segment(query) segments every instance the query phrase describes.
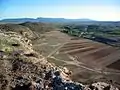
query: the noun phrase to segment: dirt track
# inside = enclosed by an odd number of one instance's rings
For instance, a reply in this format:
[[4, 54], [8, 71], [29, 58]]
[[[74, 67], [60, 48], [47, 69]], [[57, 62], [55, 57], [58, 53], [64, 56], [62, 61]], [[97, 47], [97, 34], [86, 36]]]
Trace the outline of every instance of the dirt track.
[[[58, 65], [64, 66], [73, 71], [73, 80], [75, 77], [75, 81], [83, 81], [89, 80], [94, 77], [94, 78], [101, 77], [101, 73], [103, 78], [104, 75], [108, 75], [108, 77], [109, 79], [109, 76], [114, 75], [114, 77], [110, 78], [111, 79], [113, 78], [113, 80], [119, 81], [119, 77], [120, 75], [118, 70], [114, 70], [117, 68], [111, 68], [113, 69], [106, 67], [110, 65], [114, 67], [116, 66], [118, 67], [120, 66], [115, 63], [117, 65], [114, 65], [114, 61], [115, 62], [120, 59], [120, 54], [119, 56], [120, 51], [110, 46], [100, 43], [96, 42], [86, 39], [82, 39], [82, 38], [78, 40], [71, 40], [71, 38], [75, 38], [67, 35], [58, 31], [53, 31], [44, 34], [45, 38], [38, 41], [41, 44], [35, 44], [34, 47], [39, 51], [44, 51], [43, 54], [47, 59], [51, 58], [50, 62], [54, 62], [56, 64], [60, 64]], [[85, 79], [83, 80], [81, 76], [85, 76]], [[104, 73], [103, 71], [104, 68]], [[80, 73], [80, 77], [79, 75]], [[47, 44], [44, 44], [45, 43]]]

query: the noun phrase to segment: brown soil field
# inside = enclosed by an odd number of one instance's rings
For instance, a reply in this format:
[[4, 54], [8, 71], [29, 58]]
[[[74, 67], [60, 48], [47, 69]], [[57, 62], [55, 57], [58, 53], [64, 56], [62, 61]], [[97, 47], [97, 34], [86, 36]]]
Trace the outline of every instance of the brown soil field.
[[91, 54], [86, 55], [80, 58], [86, 58], [86, 60], [94, 61], [98, 62], [100, 62], [96, 60], [98, 60], [102, 61], [99, 59], [109, 55], [115, 51], [115, 50], [110, 49], [112, 48], [105, 48], [107, 49], [103, 49], [96, 52], [91, 52]]
[[107, 66], [109, 68], [117, 69], [120, 70], [120, 60], [117, 60], [117, 61]]
[[[61, 53], [66, 53], [69, 54], [78, 60], [77, 61], [83, 62], [83, 63], [88, 64], [89, 63], [90, 66], [92, 65], [92, 66], [95, 65], [95, 67], [98, 65], [100, 66], [101, 65], [102, 68], [103, 68], [103, 66], [106, 67], [105, 65], [107, 65], [106, 63], [108, 63], [109, 62], [109, 57], [108, 58], [106, 58], [106, 61], [103, 61], [105, 59], [101, 60], [101, 58], [103, 58], [113, 54], [112, 53], [115, 53], [116, 51], [119, 51], [113, 47], [114, 47], [108, 46], [104, 44], [103, 45], [100, 43], [91, 42], [92, 41], [84, 42], [84, 40], [82, 41], [81, 40], [79, 41], [79, 40], [77, 42], [74, 43], [72, 42], [71, 43], [70, 42], [66, 44], [60, 50]], [[101, 65], [101, 63], [105, 62], [104, 64], [105, 64], [105, 65]], [[83, 55], [82, 53], [87, 53]], [[116, 60], [114, 60], [114, 62], [117, 61], [117, 59]], [[88, 51], [91, 51], [87, 54]], [[111, 63], [108, 64], [110, 64], [113, 63], [112, 61]], [[104, 49], [103, 47], [105, 47]], [[115, 57], [114, 55], [113, 57]], [[107, 60], [108, 62], [106, 62]], [[98, 50], [98, 49], [100, 49]], [[100, 63], [100, 65], [99, 64]]]
[[80, 38], [76, 40], [71, 38], [76, 38], [63, 33], [62, 33], [58, 31], [53, 31], [40, 35], [44, 37], [36, 41], [38, 43], [33, 44], [34, 49], [36, 50], [48, 59], [48, 61], [54, 63], [59, 66], [63, 66], [66, 67], [72, 71], [72, 75], [71, 78], [75, 81], [82, 82], [87, 83], [85, 82], [90, 82], [94, 80], [101, 80], [101, 78], [105, 78], [107, 80], [112, 80], [118, 83], [120, 83], [119, 79], [120, 75], [119, 70], [120, 70], [119, 61], [117, 60], [120, 60], [120, 50], [117, 49], [111, 46], [97, 42], [91, 40]]

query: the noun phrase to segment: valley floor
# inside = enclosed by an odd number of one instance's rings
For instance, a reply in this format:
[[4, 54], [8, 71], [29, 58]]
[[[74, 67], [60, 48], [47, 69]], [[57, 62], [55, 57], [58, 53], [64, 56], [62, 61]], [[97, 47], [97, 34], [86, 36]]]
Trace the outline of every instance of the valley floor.
[[[119, 52], [120, 54], [120, 50], [119, 50], [116, 48], [100, 43], [96, 42], [86, 39], [81, 38], [79, 39], [60, 32], [58, 31], [50, 31], [52, 32], [47, 32], [41, 35], [41, 37], [37, 40], [33, 42], [33, 46], [35, 50], [41, 54], [46, 57], [46, 58], [49, 62], [54, 63], [58, 66], [61, 66], [66, 67], [72, 71], [72, 75], [71, 78], [76, 81], [78, 81], [84, 83], [89, 83], [92, 81], [99, 81], [99, 80], [103, 81], [107, 81], [112, 80], [118, 83], [120, 83], [120, 73], [119, 68], [115, 69], [112, 64], [115, 62], [119, 61], [120, 57]], [[119, 67], [119, 64], [118, 66], [115, 67]], [[109, 66], [110, 64], [110, 68]]]

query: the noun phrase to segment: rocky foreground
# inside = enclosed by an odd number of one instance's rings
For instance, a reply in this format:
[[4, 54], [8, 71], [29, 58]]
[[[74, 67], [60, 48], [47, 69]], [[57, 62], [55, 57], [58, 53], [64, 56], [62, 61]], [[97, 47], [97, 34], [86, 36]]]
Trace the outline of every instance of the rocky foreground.
[[0, 90], [120, 90], [117, 88], [112, 83], [112, 81], [108, 82], [110, 83], [100, 82], [93, 82], [90, 84], [84, 84], [72, 81], [70, 78], [72, 72], [65, 67], [56, 67], [53, 63], [49, 63], [43, 56], [38, 54], [37, 52], [33, 50], [32, 45], [32, 37], [33, 33], [31, 31], [29, 32], [25, 32], [23, 31], [19, 33], [13, 32], [5, 32], [2, 30], [6, 28], [2, 28], [0, 31]]
[[71, 80], [67, 78], [64, 77], [62, 73], [64, 73], [64, 75], [69, 75], [69, 72], [65, 72], [65, 69], [63, 72], [58, 68], [54, 66], [53, 68], [48, 62], [47, 65], [37, 64], [35, 66], [35, 64], [22, 61], [23, 60], [16, 59], [13, 63], [12, 67], [10, 71], [7, 71], [7, 75], [3, 76], [1, 76], [1, 90], [119, 90], [119, 89], [115, 87], [111, 84], [106, 83], [102, 82], [91, 83], [90, 85], [84, 85], [81, 83], [74, 82]]
[[[24, 60], [19, 60], [19, 58], [15, 58], [17, 59], [13, 61], [13, 64], [11, 70], [5, 72], [8, 74], [4, 76], [1, 76], [1, 90], [119, 90], [119, 89], [113, 86], [111, 85], [113, 84], [109, 84], [102, 82], [91, 83], [90, 85], [84, 85], [80, 83], [74, 82], [71, 80], [67, 78], [64, 78], [68, 75], [69, 75], [69, 72], [67, 72], [64, 70], [62, 71], [58, 68], [54, 66], [54, 67], [49, 64], [50, 63], [45, 63], [48, 65], [42, 64], [35, 64], [27, 62], [22, 61]], [[63, 72], [65, 74], [66, 76], [63, 76]]]

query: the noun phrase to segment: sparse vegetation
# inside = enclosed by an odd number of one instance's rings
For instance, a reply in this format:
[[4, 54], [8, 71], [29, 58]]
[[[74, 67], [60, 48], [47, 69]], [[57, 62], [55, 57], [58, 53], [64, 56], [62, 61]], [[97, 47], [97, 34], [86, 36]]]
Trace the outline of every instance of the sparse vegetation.
[[62, 30], [62, 32], [67, 33], [70, 35], [80, 37], [89, 39], [93, 40], [107, 44], [114, 46], [120, 47], [118, 45], [118, 43], [120, 43], [118, 38], [120, 37], [120, 26], [113, 23], [114, 24], [110, 26], [110, 24], [99, 23], [101, 24], [96, 24], [88, 25], [84, 24], [86, 25], [71, 24], [73, 25], [65, 25], [61, 26]]
[[[44, 81], [43, 75], [46, 75], [47, 72], [52, 69], [55, 68], [56, 71], [56, 66], [59, 67], [65, 67], [71, 70], [72, 73], [71, 77], [73, 80], [78, 81], [84, 83], [85, 84], [91, 83], [93, 81], [97, 79], [99, 81], [101, 79], [101, 77], [106, 79], [105, 80], [109, 80], [111, 76], [109, 76], [114, 74], [114, 77], [111, 78], [114, 80], [119, 83], [119, 75], [117, 75], [120, 72], [112, 68], [112, 69], [111, 68], [105, 66], [111, 65], [114, 64], [113, 62], [117, 61], [117, 58], [119, 58], [119, 50], [116, 49], [110, 46], [103, 44], [95, 42], [91, 40], [88, 40], [88, 39], [93, 39], [90, 37], [103, 36], [104, 35], [104, 37], [111, 37], [111, 35], [114, 36], [116, 33], [119, 33], [119, 31], [114, 31], [114, 35], [113, 32], [112, 33], [107, 31], [104, 32], [104, 30], [102, 31], [102, 26], [100, 28], [99, 25], [65, 25], [65, 24], [62, 24], [60, 25], [61, 28], [58, 28], [56, 24], [54, 28], [53, 24], [44, 24], [44, 23], [30, 23], [31, 22], [21, 23], [21, 24], [3, 24], [3, 25], [0, 25], [0, 55], [4, 54], [5, 57], [0, 56], [0, 67], [2, 70], [0, 70], [0, 89], [2, 84], [4, 86], [4, 83], [6, 85], [5, 88], [3, 86], [4, 90], [9, 90], [9, 88], [19, 88], [17, 87], [17, 84], [21, 85], [26, 86], [24, 85], [25, 82], [26, 84], [30, 83], [31, 80], [35, 80], [35, 78], [39, 78], [42, 79]], [[104, 69], [106, 70], [107, 73], [109, 71], [109, 75], [106, 74], [104, 73]], [[108, 58], [110, 58], [111, 59], [111, 62], [108, 63]], [[109, 54], [113, 53], [113, 56], [111, 55], [113, 57], [109, 57], [110, 55]], [[51, 67], [51, 64], [50, 63], [54, 64], [53, 63], [56, 65], [53, 65], [54, 67]], [[105, 68], [98, 68], [98, 66], [101, 66]], [[101, 31], [98, 31], [98, 29], [101, 29]], [[20, 81], [20, 83], [17, 82], [17, 80]], [[65, 33], [62, 33], [60, 31], [65, 32]], [[83, 39], [83, 38], [88, 38], [88, 39]], [[106, 56], [108, 55], [108, 58], [105, 57]], [[105, 60], [103, 59], [105, 57], [106, 59]], [[102, 50], [99, 49], [103, 48]], [[49, 62], [46, 61], [47, 59]], [[65, 34], [65, 33], [68, 33], [68, 34]], [[75, 37], [78, 37], [77, 39]], [[88, 65], [88, 62], [89, 62], [89, 65]], [[102, 66], [102, 64], [105, 64]], [[117, 64], [117, 66], [120, 66]], [[100, 71], [103, 70], [103, 72]], [[114, 73], [117, 73], [117, 74], [114, 74]], [[86, 28], [88, 28], [87, 30]], [[118, 36], [120, 35], [118, 34]], [[98, 63], [96, 63], [98, 61]], [[113, 67], [115, 67], [115, 65]], [[37, 81], [38, 79], [36, 79]], [[71, 86], [70, 84], [69, 86]], [[60, 30], [60, 31], [57, 30]], [[76, 85], [76, 84], [73, 84]], [[56, 28], [57, 27], [57, 29]]]

